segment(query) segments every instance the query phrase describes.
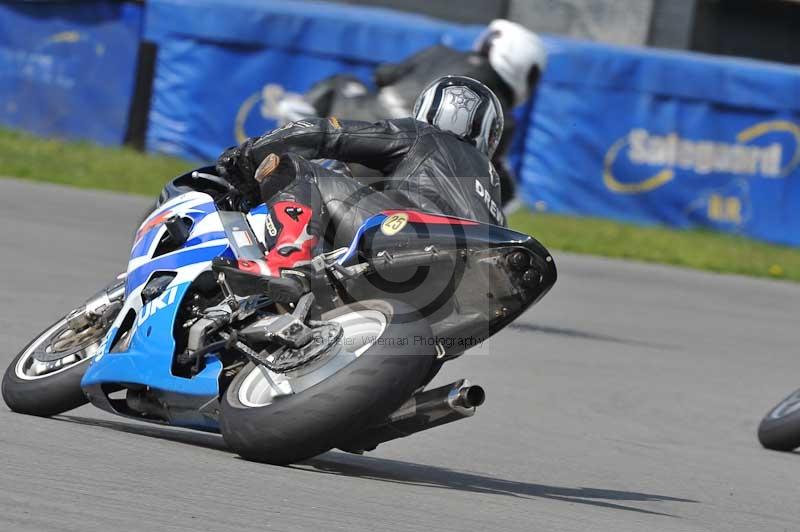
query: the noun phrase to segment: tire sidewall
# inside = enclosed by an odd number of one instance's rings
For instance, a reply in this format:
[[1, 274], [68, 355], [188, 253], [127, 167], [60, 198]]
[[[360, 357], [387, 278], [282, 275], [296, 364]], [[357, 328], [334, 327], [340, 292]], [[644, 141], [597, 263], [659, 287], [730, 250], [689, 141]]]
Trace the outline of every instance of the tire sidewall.
[[391, 341], [376, 342], [358, 358], [332, 376], [304, 391], [262, 407], [248, 407], [239, 403], [238, 392], [244, 379], [256, 366], [250, 363], [234, 379], [223, 395], [220, 421], [221, 431], [226, 441], [237, 453], [248, 459], [278, 464], [287, 464], [320, 454], [355, 436], [367, 427], [383, 420], [411, 396], [429, 372], [436, 356], [434, 346], [414, 345], [413, 336], [431, 334], [429, 325], [406, 304], [394, 301], [371, 300], [341, 307], [323, 315], [323, 320], [362, 310], [377, 310], [386, 316], [387, 324], [380, 339], [408, 339], [408, 346]]
[[40, 340], [42, 336], [56, 324], [63, 320], [62, 318], [46, 329], [20, 351], [13, 359], [7, 368], [2, 381], [2, 396], [7, 406], [13, 411], [19, 413], [47, 417], [59, 414], [86, 404], [88, 400], [79, 385], [89, 365], [88, 358], [64, 370], [46, 377], [28, 380], [19, 378], [16, 373], [16, 367], [19, 361], [26, 353], [30, 347]]
[[788, 396], [774, 407], [769, 412], [762, 420], [758, 429], [758, 437], [760, 442], [765, 448], [782, 451], [792, 451], [800, 446], [800, 410], [797, 410], [787, 415], [777, 418], [773, 418], [773, 413], [784, 405], [786, 401], [800, 393], [799, 389]]

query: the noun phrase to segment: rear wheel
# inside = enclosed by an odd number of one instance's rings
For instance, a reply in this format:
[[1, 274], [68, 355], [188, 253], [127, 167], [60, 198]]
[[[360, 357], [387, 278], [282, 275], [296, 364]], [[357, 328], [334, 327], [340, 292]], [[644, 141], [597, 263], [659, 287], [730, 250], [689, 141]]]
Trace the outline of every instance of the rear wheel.
[[800, 446], [800, 390], [797, 390], [772, 409], [762, 420], [758, 429], [758, 437], [760, 442], [765, 448], [780, 451], [792, 451]]
[[435, 357], [435, 348], [418, 340], [430, 337], [430, 328], [417, 313], [403, 303], [375, 300], [344, 306], [322, 316], [323, 320], [339, 322], [343, 329], [342, 339], [317, 361], [286, 374], [276, 374], [261, 366], [249, 364], [236, 376], [222, 397], [221, 432], [233, 450], [247, 459], [275, 464], [288, 464], [318, 455], [352, 438], [367, 427], [384, 419], [410, 397], [428, 375]]

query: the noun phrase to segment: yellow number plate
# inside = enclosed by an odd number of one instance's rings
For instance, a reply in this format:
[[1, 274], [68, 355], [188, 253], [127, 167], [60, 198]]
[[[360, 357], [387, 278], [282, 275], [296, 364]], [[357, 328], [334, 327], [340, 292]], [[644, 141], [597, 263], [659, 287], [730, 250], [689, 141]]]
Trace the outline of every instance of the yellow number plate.
[[381, 228], [382, 233], [388, 236], [392, 236], [398, 233], [407, 225], [408, 219], [408, 215], [405, 213], [398, 213], [390, 216], [383, 221]]

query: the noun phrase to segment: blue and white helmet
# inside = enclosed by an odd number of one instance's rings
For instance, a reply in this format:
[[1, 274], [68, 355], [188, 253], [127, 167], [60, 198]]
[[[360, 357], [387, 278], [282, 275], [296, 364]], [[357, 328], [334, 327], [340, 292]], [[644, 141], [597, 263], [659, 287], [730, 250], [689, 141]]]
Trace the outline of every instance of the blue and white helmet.
[[504, 124], [503, 109], [496, 95], [487, 87], [479, 81], [463, 76], [445, 76], [431, 83], [419, 96], [415, 104], [413, 114], [416, 119], [430, 124], [444, 131], [450, 132], [472, 144], [489, 157], [492, 157], [501, 140]]

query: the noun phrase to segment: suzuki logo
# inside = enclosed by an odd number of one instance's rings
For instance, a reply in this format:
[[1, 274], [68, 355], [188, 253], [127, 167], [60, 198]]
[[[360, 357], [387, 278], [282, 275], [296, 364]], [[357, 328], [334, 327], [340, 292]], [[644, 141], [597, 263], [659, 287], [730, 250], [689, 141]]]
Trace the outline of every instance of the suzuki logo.
[[148, 319], [153, 316], [159, 311], [165, 309], [174, 303], [177, 295], [177, 285], [167, 290], [155, 299], [149, 302], [142, 308], [137, 321], [137, 325], [140, 326]]

